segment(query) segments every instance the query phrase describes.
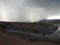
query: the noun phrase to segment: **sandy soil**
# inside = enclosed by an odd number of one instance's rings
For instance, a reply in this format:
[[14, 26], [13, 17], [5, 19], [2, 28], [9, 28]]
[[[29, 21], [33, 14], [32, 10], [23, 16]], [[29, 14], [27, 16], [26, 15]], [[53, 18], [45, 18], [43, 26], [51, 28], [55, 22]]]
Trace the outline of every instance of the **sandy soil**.
[[60, 44], [51, 42], [44, 41], [40, 41], [34, 42], [24, 39], [20, 39], [22, 38], [19, 36], [13, 35], [6, 33], [4, 33], [0, 32], [0, 45], [60, 45]]

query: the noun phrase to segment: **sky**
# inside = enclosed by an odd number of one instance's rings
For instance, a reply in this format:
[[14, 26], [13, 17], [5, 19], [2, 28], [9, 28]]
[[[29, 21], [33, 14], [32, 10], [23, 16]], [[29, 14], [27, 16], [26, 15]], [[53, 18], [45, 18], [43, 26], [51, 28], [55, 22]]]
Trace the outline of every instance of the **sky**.
[[13, 21], [26, 22], [34, 22], [44, 19], [60, 19], [60, 0], [0, 0], [0, 21]]

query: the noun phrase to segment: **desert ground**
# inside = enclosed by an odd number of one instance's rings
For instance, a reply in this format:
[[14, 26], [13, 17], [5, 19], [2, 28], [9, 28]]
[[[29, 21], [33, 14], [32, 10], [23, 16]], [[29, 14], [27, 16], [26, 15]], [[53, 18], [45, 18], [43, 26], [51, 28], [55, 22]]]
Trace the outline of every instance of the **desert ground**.
[[[6, 33], [0, 32], [0, 45], [60, 45], [59, 43], [53, 42], [44, 41], [40, 41], [34, 42], [24, 37], [26, 39], [23, 39], [23, 37], [19, 36]], [[12, 23], [12, 27], [11, 26], [10, 26], [6, 28], [10, 28], [11, 27], [11, 29], [21, 29], [21, 25], [22, 24], [17, 23], [13, 24], [15, 23]], [[24, 25], [26, 24], [22, 25], [23, 26], [25, 27], [27, 25]], [[2, 22], [2, 24], [3, 24], [3, 23]], [[11, 25], [11, 24], [10, 23], [10, 25]], [[31, 27], [30, 28], [31, 30]]]
[[27, 39], [22, 39], [22, 37], [16, 35], [12, 35], [7, 33], [0, 32], [0, 45], [60, 45], [59, 43], [50, 42], [46, 41], [41, 41], [33, 42]]

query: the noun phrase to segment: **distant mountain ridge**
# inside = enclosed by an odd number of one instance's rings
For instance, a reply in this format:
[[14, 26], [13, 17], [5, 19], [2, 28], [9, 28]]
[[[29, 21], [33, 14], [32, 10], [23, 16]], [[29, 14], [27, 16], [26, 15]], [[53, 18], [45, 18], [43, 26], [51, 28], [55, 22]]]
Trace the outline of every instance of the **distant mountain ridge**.
[[60, 19], [56, 19], [48, 20], [44, 19], [39, 21], [40, 22], [52, 24], [60, 24]]

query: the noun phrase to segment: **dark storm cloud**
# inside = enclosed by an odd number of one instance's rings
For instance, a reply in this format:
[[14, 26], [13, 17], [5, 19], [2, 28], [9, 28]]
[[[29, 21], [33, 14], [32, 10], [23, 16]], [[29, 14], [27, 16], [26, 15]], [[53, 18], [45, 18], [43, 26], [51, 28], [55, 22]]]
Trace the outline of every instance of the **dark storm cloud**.
[[29, 0], [28, 3], [30, 6], [41, 7], [48, 7], [53, 6], [51, 7], [55, 6], [53, 7], [60, 5], [60, 0]]
[[46, 10], [45, 9], [46, 12], [51, 14], [55, 14], [59, 12], [60, 12], [60, 0], [29, 0], [28, 2], [28, 6], [38, 8], [45, 8]]
[[[43, 17], [44, 19], [47, 16], [48, 18], [49, 16], [56, 16], [56, 15], [60, 15], [60, 0], [29, 0], [27, 1], [26, 5], [32, 8], [35, 8], [41, 11], [41, 13], [39, 13], [40, 14], [40, 17]], [[42, 8], [42, 10], [39, 9]], [[41, 15], [42, 12], [43, 14]], [[37, 15], [39, 16], [38, 14]], [[45, 17], [44, 16], [45, 16]]]

